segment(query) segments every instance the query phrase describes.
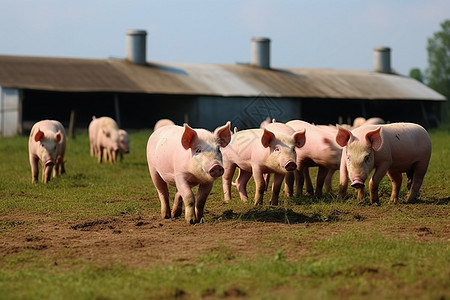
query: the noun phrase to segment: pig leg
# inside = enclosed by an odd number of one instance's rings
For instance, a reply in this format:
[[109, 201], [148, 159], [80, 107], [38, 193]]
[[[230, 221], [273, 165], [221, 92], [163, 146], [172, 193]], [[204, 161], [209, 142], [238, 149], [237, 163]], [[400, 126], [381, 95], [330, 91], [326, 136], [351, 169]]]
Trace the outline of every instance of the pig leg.
[[407, 197], [407, 202], [411, 202], [417, 199], [419, 195], [420, 188], [423, 182], [428, 166], [428, 161], [426, 162], [419, 162], [414, 168], [413, 175], [412, 173], [412, 178], [409, 190]]
[[155, 169], [150, 169], [150, 174], [153, 182], [158, 193], [161, 204], [161, 214], [162, 218], [169, 219], [171, 218], [170, 210], [169, 197], [169, 192], [167, 184], [161, 177]]
[[335, 172], [335, 170], [331, 169], [329, 169], [326, 177], [325, 180], [324, 184], [325, 188], [325, 192], [327, 193], [331, 193], [332, 191], [332, 179]]
[[227, 202], [231, 200], [231, 190], [232, 180], [235, 172], [236, 166], [235, 164], [225, 167], [225, 162], [224, 165], [224, 173], [222, 177], [222, 184], [224, 196], [224, 200]]
[[203, 218], [204, 211], [204, 207], [206, 202], [206, 200], [211, 191], [213, 187], [213, 183], [211, 182], [212, 183], [203, 184], [199, 185], [199, 186], [196, 197], [195, 207], [196, 219], [198, 223], [202, 223], [203, 222], [202, 218]]
[[183, 202], [185, 206], [185, 216], [186, 222], [190, 224], [195, 224], [196, 222], [195, 209], [195, 196], [191, 189], [189, 185], [185, 180], [181, 179], [182, 180], [176, 180], [176, 186], [183, 200]]
[[50, 180], [52, 174], [53, 168], [53, 164], [48, 164], [43, 167], [43, 181], [44, 183], [48, 183]]
[[182, 213], [182, 206], [183, 200], [181, 194], [177, 191], [175, 196], [174, 198], [174, 202], [172, 210], [172, 217], [175, 218], [180, 217]]
[[286, 196], [288, 197], [292, 197], [294, 193], [294, 185], [295, 177], [294, 172], [298, 172], [297, 171], [297, 170], [290, 172], [288, 172], [285, 176], [285, 186], [284, 191]]
[[304, 167], [303, 170], [304, 179], [306, 186], [306, 190], [307, 194], [311, 196], [314, 195], [314, 190], [311, 179], [309, 171], [309, 167]]
[[254, 205], [262, 205], [263, 203], [263, 199], [265, 187], [263, 174], [260, 169], [259, 171], [258, 169], [254, 170], [253, 175], [255, 183], [256, 189], [255, 196], [255, 200]]
[[342, 152], [340, 167], [340, 175], [338, 198], [342, 199], [346, 196], [347, 192], [348, 184], [348, 175], [346, 163], [346, 154], [345, 147]]
[[316, 182], [316, 187], [315, 196], [317, 197], [321, 197], [322, 195], [323, 186], [325, 181], [325, 179], [328, 173], [328, 169], [324, 167], [320, 166], [319, 167]]
[[279, 174], [275, 173], [274, 176], [274, 181], [272, 187], [272, 193], [270, 203], [272, 205], [278, 205], [279, 195], [282, 183], [285, 176], [284, 174]]
[[390, 199], [390, 203], [394, 203], [393, 204], [397, 203], [400, 189], [401, 187], [403, 177], [401, 172], [388, 172], [388, 175], [391, 181], [392, 185], [392, 190]]
[[104, 148], [103, 147], [99, 147], [97, 152], [98, 154], [98, 163], [102, 163], [103, 153]]
[[[386, 174], [389, 167], [389, 163], [385, 163], [377, 167], [370, 181], [369, 187], [370, 195], [370, 203], [373, 204], [378, 204], [379, 206], [379, 201], [378, 188], [380, 183], [382, 179]], [[361, 198], [359, 194], [357, 199], [362, 200], [362, 196]]]
[[296, 192], [295, 194], [296, 196], [300, 196], [303, 195], [304, 176], [303, 172], [299, 170], [295, 170], [294, 172], [296, 188]]
[[[243, 202], [247, 202], [248, 200], [248, 196], [246, 188], [248, 182], [252, 175], [252, 173], [250, 172], [245, 171], [241, 169], [240, 169], [238, 178], [236, 180], [236, 186], [238, 190], [240, 197]], [[264, 184], [263, 182], [262, 185], [264, 185]], [[263, 190], [264, 188], [264, 186], [263, 186]], [[261, 176], [262, 178], [262, 173]]]
[[267, 174], [264, 174], [265, 190], [266, 192], [268, 189], [268, 188], [270, 181], [271, 174], [270, 173], [266, 173]]
[[39, 170], [38, 163], [38, 158], [31, 155], [30, 156], [29, 158], [30, 162], [32, 177], [32, 183], [38, 183]]

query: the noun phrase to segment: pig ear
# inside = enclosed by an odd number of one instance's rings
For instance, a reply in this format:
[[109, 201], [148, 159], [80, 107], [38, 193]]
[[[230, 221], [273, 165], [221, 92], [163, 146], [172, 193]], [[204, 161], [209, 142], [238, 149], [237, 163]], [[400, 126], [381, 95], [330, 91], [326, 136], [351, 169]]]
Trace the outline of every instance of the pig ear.
[[220, 146], [222, 147], [226, 147], [229, 143], [231, 140], [231, 133], [230, 126], [231, 128], [231, 123], [229, 120], [225, 125], [216, 129], [214, 134], [219, 141]]
[[336, 137], [336, 141], [341, 147], [345, 147], [352, 136], [352, 133], [348, 130], [340, 126], [337, 126], [338, 130]]
[[57, 142], [60, 143], [62, 140], [62, 135], [61, 131], [58, 131], [55, 136]]
[[264, 130], [263, 128], [264, 132], [261, 139], [262, 144], [265, 148], [269, 147], [271, 143], [275, 137], [275, 136], [272, 132], [265, 129]]
[[305, 136], [306, 130], [304, 129], [297, 131], [293, 134], [293, 136], [295, 140], [295, 147], [299, 148], [303, 147], [306, 141], [306, 134]]
[[366, 140], [371, 144], [373, 149], [376, 151], [381, 147], [382, 143], [382, 139], [380, 134], [381, 128], [382, 127], [378, 127], [376, 130], [368, 132], [366, 135]]
[[34, 138], [36, 142], [40, 141], [44, 135], [44, 131], [43, 133], [39, 128], [38, 131], [35, 135]]
[[182, 146], [187, 150], [191, 148], [191, 145], [194, 138], [197, 137], [197, 132], [193, 129], [187, 124], [185, 122], [184, 126], [184, 130], [185, 129], [181, 139]]

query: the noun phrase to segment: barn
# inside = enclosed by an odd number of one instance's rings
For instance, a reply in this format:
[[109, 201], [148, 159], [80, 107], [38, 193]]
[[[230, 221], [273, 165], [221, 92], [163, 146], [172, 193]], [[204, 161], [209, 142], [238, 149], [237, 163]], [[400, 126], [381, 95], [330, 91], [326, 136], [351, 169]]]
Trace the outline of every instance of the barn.
[[100, 116], [111, 116], [117, 120], [121, 128], [132, 129], [152, 128], [157, 119], [169, 118], [180, 124], [187, 122], [194, 127], [203, 127], [211, 130], [229, 120], [240, 129], [258, 126], [267, 116], [282, 121], [293, 119], [301, 119], [319, 124], [349, 123], [359, 116], [369, 117], [378, 116], [390, 122], [407, 121], [419, 123], [428, 128], [439, 124], [441, 104], [445, 97], [413, 79], [392, 72], [390, 64], [390, 49], [385, 47], [374, 48], [374, 70], [368, 71], [324, 69], [278, 68], [270, 66], [270, 40], [266, 38], [253, 38], [251, 42], [251, 62], [247, 64], [221, 65], [217, 64], [165, 63], [146, 61], [146, 32], [142, 30], [128, 30], [126, 38], [126, 59], [86, 59], [0, 55], [0, 132], [2, 136], [28, 133], [33, 123], [42, 119], [58, 119], [67, 127], [71, 121], [75, 128], [86, 129], [93, 115]]

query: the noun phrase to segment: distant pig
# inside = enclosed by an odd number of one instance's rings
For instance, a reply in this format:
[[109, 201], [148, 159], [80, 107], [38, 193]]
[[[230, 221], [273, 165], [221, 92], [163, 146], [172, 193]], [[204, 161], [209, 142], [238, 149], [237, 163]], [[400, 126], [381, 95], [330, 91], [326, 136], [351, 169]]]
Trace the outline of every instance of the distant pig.
[[[147, 159], [151, 178], [158, 192], [161, 203], [161, 214], [163, 218], [177, 217], [181, 215], [182, 209], [182, 200], [185, 206], [185, 220], [191, 224], [201, 222], [203, 215], [206, 200], [213, 186], [214, 180], [221, 176], [224, 171], [222, 164], [222, 155], [219, 147], [225, 147], [231, 140], [230, 122], [223, 126], [218, 128], [213, 133], [204, 129], [194, 129], [185, 124], [184, 126], [170, 125], [164, 126], [154, 131], [149, 138], [147, 145]], [[168, 184], [177, 187], [172, 213], [170, 209]], [[196, 197], [192, 191], [192, 187], [199, 185]]]
[[[256, 187], [255, 199], [254, 204], [260, 206], [263, 202], [263, 198], [265, 187], [264, 174], [274, 173], [274, 181], [276, 185], [283, 180], [285, 174], [296, 169], [296, 165], [295, 160], [296, 156], [295, 149], [302, 147], [305, 141], [305, 131], [295, 132], [291, 129], [292, 134], [288, 134], [278, 131], [271, 131], [266, 128], [262, 129], [251, 129], [239, 131], [234, 134], [229, 145], [222, 149], [225, 170], [222, 180], [225, 201], [231, 201], [231, 188], [232, 180], [236, 167], [239, 167], [239, 175], [236, 180], [236, 184], [241, 200], [246, 201], [248, 200], [246, 185], [253, 174]], [[273, 191], [270, 202], [273, 206], [278, 204], [279, 189]]]
[[122, 161], [123, 159], [123, 155], [126, 154], [130, 153], [129, 139], [129, 135], [128, 134], [125, 130], [121, 129], [119, 131], [119, 151], [121, 159]]
[[392, 183], [392, 190], [390, 202], [397, 202], [402, 180], [402, 173], [406, 172], [408, 179], [408, 190], [407, 203], [417, 199], [428, 166], [431, 154], [431, 142], [427, 131], [419, 125], [411, 123], [394, 123], [386, 125], [370, 125], [358, 127], [352, 131], [339, 127], [336, 137], [337, 143], [344, 147], [342, 155], [340, 170], [340, 196], [344, 197], [347, 191], [348, 178], [350, 178], [351, 186], [358, 189], [358, 200], [363, 199], [365, 183], [373, 167], [375, 171], [369, 183], [371, 204], [379, 204], [378, 187], [380, 182], [387, 173]]
[[38, 180], [39, 172], [38, 162], [40, 162], [42, 167], [42, 179], [44, 183], [47, 183], [50, 179], [53, 170], [53, 178], [65, 172], [64, 161], [64, 157], [66, 146], [66, 136], [64, 128], [60, 122], [53, 120], [42, 120], [33, 125], [30, 134], [28, 146], [32, 177], [32, 182], [37, 184]]
[[98, 162], [101, 163], [104, 155], [107, 160], [112, 163], [116, 163], [117, 157], [119, 150], [119, 129], [117, 124], [112, 118], [108, 117], [101, 117], [97, 118], [95, 128], [95, 151], [97, 154]]

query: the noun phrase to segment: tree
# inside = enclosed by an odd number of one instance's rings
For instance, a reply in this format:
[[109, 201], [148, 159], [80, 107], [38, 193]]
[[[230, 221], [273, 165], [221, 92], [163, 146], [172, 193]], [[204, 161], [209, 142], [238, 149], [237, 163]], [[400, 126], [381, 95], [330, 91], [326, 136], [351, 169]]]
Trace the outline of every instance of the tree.
[[420, 69], [416, 68], [412, 68], [409, 73], [409, 77], [410, 77], [417, 80], [422, 83], [424, 82], [424, 77]]
[[[427, 46], [428, 56], [428, 63], [429, 65], [426, 74], [427, 80], [429, 87], [444, 95], [448, 99], [450, 99], [450, 20], [447, 20], [441, 23], [441, 31], [434, 33], [433, 37], [429, 38]], [[450, 106], [447, 103], [443, 105], [443, 113], [442, 117], [444, 121], [449, 121], [448, 117], [450, 116], [449, 111]]]

